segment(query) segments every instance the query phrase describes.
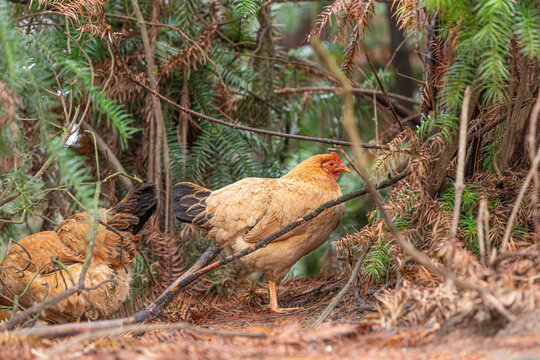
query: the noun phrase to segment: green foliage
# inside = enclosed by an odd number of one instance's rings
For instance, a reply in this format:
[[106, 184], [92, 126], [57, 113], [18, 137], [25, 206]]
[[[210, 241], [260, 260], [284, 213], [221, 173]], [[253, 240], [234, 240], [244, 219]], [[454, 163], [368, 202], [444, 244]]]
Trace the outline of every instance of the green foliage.
[[233, 7], [233, 17], [246, 17], [256, 15], [259, 10], [262, 4], [262, 0], [231, 0]]
[[264, 144], [254, 135], [239, 132], [229, 128], [222, 128], [218, 129], [216, 125], [207, 123], [203, 125], [204, 131], [195, 144], [191, 147], [188, 164], [188, 179], [197, 183], [202, 184], [212, 189], [217, 189], [239, 180], [244, 177], [259, 177], [266, 176], [263, 165], [256, 160], [256, 152], [257, 146], [260, 151], [264, 151]]
[[500, 152], [500, 148], [503, 141], [504, 136], [505, 124], [503, 123], [496, 127], [486, 138], [483, 144], [482, 148], [482, 152], [484, 155], [484, 159], [483, 166], [484, 170], [495, 173], [495, 161], [497, 161], [497, 157]]
[[511, 80], [509, 70], [512, 47], [511, 40], [517, 39], [519, 47], [524, 55], [530, 58], [538, 58], [540, 54], [540, 36], [538, 32], [540, 18], [535, 0], [484, 0], [475, 2], [464, 0], [455, 1], [439, 0], [423, 0], [422, 2], [431, 13], [436, 14], [442, 22], [440, 31], [447, 34], [452, 33], [456, 35], [455, 59], [448, 72], [446, 78], [447, 84], [443, 93], [443, 99], [449, 110], [454, 111], [461, 103], [465, 87], [471, 85], [482, 93], [483, 104], [489, 104], [504, 100], [503, 95]]
[[96, 207], [94, 196], [95, 192], [95, 184], [93, 183], [84, 159], [78, 156], [73, 152], [65, 147], [58, 139], [53, 139], [48, 145], [48, 150], [51, 157], [56, 157], [57, 161], [59, 165], [58, 170], [59, 184], [60, 186], [72, 191], [74, 196], [77, 201], [74, 204], [78, 203], [83, 210], [90, 211]]
[[459, 119], [455, 116], [445, 112], [435, 115], [437, 116], [427, 115], [428, 116], [422, 115], [421, 123], [416, 132], [417, 136], [424, 141], [441, 137], [447, 145], [452, 144], [452, 137], [457, 131], [459, 127]]
[[470, 213], [465, 213], [460, 216], [459, 223], [459, 227], [464, 241], [467, 246], [467, 248], [477, 256], [479, 256], [479, 248], [477, 234], [477, 215]]
[[384, 239], [380, 239], [379, 241], [371, 245], [363, 261], [364, 266], [362, 271], [362, 275], [370, 277], [378, 281], [382, 280], [387, 274], [393, 262], [391, 257], [391, 253], [388, 244]]
[[522, 47], [521, 50], [523, 54], [529, 58], [534, 59], [540, 59], [540, 10], [534, 6], [534, 2], [522, 1], [517, 8], [517, 20], [514, 24], [514, 30], [517, 35]]
[[[467, 186], [463, 189], [462, 196], [461, 208], [462, 212], [467, 213], [475, 209], [478, 203], [479, 198], [479, 194], [476, 190], [476, 185], [472, 184]], [[450, 211], [453, 210], [454, 205], [455, 191], [455, 187], [451, 183], [447, 188], [441, 195], [439, 199], [445, 209]]]
[[[60, 104], [57, 94], [59, 90], [52, 71], [48, 57], [43, 54], [42, 50], [50, 48], [51, 34], [43, 32], [31, 37], [25, 35], [15, 28], [9, 17], [10, 6], [2, 5], [0, 9], [0, 63], [0, 80], [8, 86], [14, 97], [20, 100], [17, 114], [7, 132], [2, 129], [1, 142], [2, 156], [18, 158], [17, 165], [1, 175], [2, 196], [19, 195], [15, 200], [0, 208], [0, 214], [12, 219], [15, 214], [21, 214], [23, 223], [28, 213], [40, 208], [40, 202], [48, 192], [42, 179], [34, 176], [36, 172], [35, 167], [41, 168], [47, 159], [53, 160], [46, 176], [52, 175], [59, 181], [55, 184], [59, 190], [68, 191], [78, 200], [72, 204], [81, 208], [93, 208], [95, 188], [91, 183], [92, 179], [84, 160], [68, 149], [60, 139], [65, 135], [59, 123], [59, 117], [54, 111]], [[3, 230], [0, 239], [5, 241], [10, 237], [18, 238], [20, 234], [26, 234], [27, 229], [17, 225], [6, 225]], [[32, 141], [23, 134], [23, 121], [33, 121], [34, 133]], [[62, 71], [66, 62], [61, 62], [57, 64]], [[70, 87], [64, 83], [65, 89]], [[28, 143], [35, 140], [34, 144]]]

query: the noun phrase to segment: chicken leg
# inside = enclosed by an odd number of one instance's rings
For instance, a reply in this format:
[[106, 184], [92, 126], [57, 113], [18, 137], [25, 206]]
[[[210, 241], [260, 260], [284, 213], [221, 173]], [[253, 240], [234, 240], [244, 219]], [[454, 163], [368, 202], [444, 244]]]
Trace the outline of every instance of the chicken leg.
[[285, 313], [291, 311], [298, 310], [302, 309], [300, 307], [288, 308], [281, 308], [278, 306], [277, 297], [276, 283], [274, 281], [268, 280], [269, 292], [270, 300], [269, 307], [271, 311], [278, 313]]

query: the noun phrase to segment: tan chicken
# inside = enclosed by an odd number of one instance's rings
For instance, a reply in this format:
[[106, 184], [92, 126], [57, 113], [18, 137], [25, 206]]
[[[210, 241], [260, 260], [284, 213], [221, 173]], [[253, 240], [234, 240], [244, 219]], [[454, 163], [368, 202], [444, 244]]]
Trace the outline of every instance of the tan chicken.
[[[216, 191], [212, 191], [191, 183], [178, 183], [173, 188], [173, 203], [176, 218], [183, 222], [191, 223], [202, 229], [203, 235], [213, 240], [216, 246], [223, 248], [229, 253], [239, 251], [263, 239], [293, 221], [314, 210], [325, 202], [340, 197], [342, 193], [336, 181], [342, 172], [350, 172], [336, 153], [313, 156], [300, 163], [284, 176], [278, 179], [262, 178], [246, 178]], [[241, 263], [256, 271], [264, 273], [268, 279], [270, 300], [269, 306], [272, 311], [279, 312], [290, 310], [279, 308], [277, 300], [276, 286], [299, 259], [322, 245], [344, 217], [345, 204], [341, 204], [325, 211], [309, 222], [275, 240], [267, 246], [239, 259]]]
[[[81, 320], [93, 320], [107, 317], [117, 310], [128, 295], [131, 279], [130, 268], [136, 256], [136, 250], [141, 238], [138, 233], [156, 209], [155, 187], [152, 183], [141, 185], [132, 191], [120, 202], [108, 210], [100, 210], [101, 221], [107, 225], [100, 224], [97, 230], [92, 258], [84, 283], [86, 288], [93, 288], [73, 295], [41, 312], [41, 319], [53, 323], [58, 323]], [[28, 236], [20, 240], [9, 249], [0, 285], [0, 304], [12, 308], [14, 296], [18, 296], [18, 304], [25, 308], [33, 306], [62, 292], [78, 283], [92, 232], [93, 219], [84, 212], [80, 212], [66, 219], [53, 231], [46, 231]], [[0, 319], [9, 316], [7, 311], [0, 314]]]

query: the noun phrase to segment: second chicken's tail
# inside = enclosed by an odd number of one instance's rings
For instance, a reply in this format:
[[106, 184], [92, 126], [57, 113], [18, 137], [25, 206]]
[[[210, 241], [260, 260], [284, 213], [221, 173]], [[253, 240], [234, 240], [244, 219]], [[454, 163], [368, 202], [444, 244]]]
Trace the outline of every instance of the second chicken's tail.
[[212, 191], [195, 184], [187, 182], [182, 182], [173, 186], [172, 190], [173, 194], [173, 206], [175, 215], [177, 219], [183, 222], [193, 224], [200, 227], [205, 228], [208, 220], [209, 220], [209, 215], [205, 212], [206, 208], [206, 200]]
[[[125, 198], [110, 209], [109, 211], [116, 215], [112, 219], [108, 221], [109, 225], [125, 230], [129, 228], [133, 234], [137, 234], [142, 228], [148, 219], [152, 216], [155, 211], [157, 206], [157, 202], [155, 185], [152, 183], [143, 183], [138, 186], [127, 194]], [[117, 222], [119, 226], [115, 226]], [[128, 224], [121, 224], [125, 222]]]

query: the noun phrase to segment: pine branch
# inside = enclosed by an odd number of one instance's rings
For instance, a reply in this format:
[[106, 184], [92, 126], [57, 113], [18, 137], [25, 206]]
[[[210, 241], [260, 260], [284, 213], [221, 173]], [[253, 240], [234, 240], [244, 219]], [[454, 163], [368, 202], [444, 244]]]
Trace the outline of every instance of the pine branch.
[[[323, 143], [334, 145], [348, 146], [352, 146], [351, 142], [346, 141], [320, 138], [301, 135], [289, 134], [280, 132], [262, 129], [259, 129], [247, 126], [232, 123], [209, 116], [192, 110], [180, 105], [144, 84], [144, 83], [138, 80], [129, 70], [124, 62], [123, 63], [124, 69], [128, 75], [129, 79], [149, 92], [156, 97], [162, 100], [177, 109], [199, 118], [232, 128], [257, 133], [273, 136]], [[385, 149], [381, 146], [363, 143], [361, 146], [368, 149]], [[119, 53], [118, 49], [115, 44], [116, 51]]]

